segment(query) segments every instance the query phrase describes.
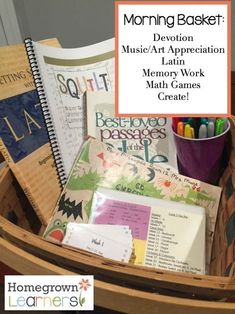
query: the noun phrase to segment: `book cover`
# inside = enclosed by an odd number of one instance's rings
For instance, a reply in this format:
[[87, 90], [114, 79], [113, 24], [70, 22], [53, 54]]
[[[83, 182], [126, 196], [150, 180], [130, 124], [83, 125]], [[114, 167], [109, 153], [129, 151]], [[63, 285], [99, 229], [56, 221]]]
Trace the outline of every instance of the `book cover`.
[[47, 239], [58, 242], [62, 240], [66, 229], [66, 225], [69, 221], [82, 222], [88, 222], [91, 212], [91, 206], [93, 194], [97, 187], [102, 187], [134, 194], [147, 196], [202, 206], [205, 209], [207, 221], [207, 261], [210, 261], [211, 250], [217, 213], [221, 190], [218, 186], [215, 186], [190, 178], [181, 175], [157, 164], [151, 164], [128, 154], [116, 150], [102, 142], [90, 137], [83, 145], [80, 153], [77, 158], [65, 187], [57, 204], [53, 215], [44, 235]]
[[132, 155], [150, 163], [164, 163], [177, 169], [176, 156], [174, 149], [174, 142], [172, 138], [171, 125], [171, 121], [169, 118], [159, 117], [138, 118], [128, 117], [123, 118], [119, 117], [115, 117], [115, 97], [114, 92], [100, 91], [89, 91], [85, 93], [86, 113], [87, 122], [86, 127], [87, 135], [92, 136], [121, 151]]
[[[43, 225], [47, 225], [50, 216], [60, 194], [61, 189], [58, 177], [50, 146], [46, 128], [39, 101], [35, 87], [32, 74], [25, 50], [24, 44], [4, 47], [0, 47], [0, 150], [8, 164], [24, 191]], [[49, 44], [59, 46], [58, 40], [54, 39], [49, 40], [44, 40], [45, 44]]]
[[203, 207], [149, 197], [102, 188], [98, 188], [94, 193], [91, 210], [90, 223], [101, 226], [106, 225], [125, 225], [130, 227], [133, 238], [134, 251], [131, 262], [137, 265], [142, 265], [160, 268], [168, 270], [188, 272], [198, 274], [205, 274], [205, 211]]
[[23, 192], [21, 193], [22, 190], [9, 168], [8, 164], [0, 164], [0, 187], [1, 185], [0, 194], [0, 216], [5, 218], [12, 223], [22, 228], [31, 232], [37, 233], [39, 230], [41, 225], [39, 220], [35, 212], [29, 204], [27, 199]]
[[85, 119], [84, 108], [83, 93], [87, 90], [95, 91], [96, 90], [113, 90], [114, 84], [114, 40], [112, 39], [89, 46], [71, 49], [56, 48], [46, 46], [28, 39], [25, 44], [29, 56], [36, 56], [31, 58], [31, 65], [33, 74], [38, 83], [36, 84], [47, 126], [51, 144], [62, 185], [66, 182], [71, 169], [80, 147], [84, 140]]

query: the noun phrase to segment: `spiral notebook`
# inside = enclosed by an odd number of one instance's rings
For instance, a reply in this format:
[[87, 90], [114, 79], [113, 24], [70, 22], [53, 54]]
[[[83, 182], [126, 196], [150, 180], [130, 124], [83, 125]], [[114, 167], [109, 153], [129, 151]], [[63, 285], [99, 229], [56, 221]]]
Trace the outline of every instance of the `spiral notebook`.
[[84, 139], [85, 119], [83, 93], [87, 90], [93, 91], [98, 90], [111, 91], [114, 87], [114, 39], [110, 39], [96, 44], [84, 47], [71, 49], [63, 48], [51, 48], [30, 39], [25, 39], [25, 45], [33, 74], [48, 132], [57, 168], [62, 185], [64, 185], [67, 179], [77, 154]]
[[[0, 147], [0, 151], [20, 185], [37, 215], [42, 225], [47, 225], [53, 209], [61, 192], [61, 188], [48, 138], [43, 116], [35, 88], [25, 48], [23, 44], [11, 45], [0, 48]], [[61, 46], [56, 38], [43, 40], [43, 44], [59, 47]], [[40, 228], [40, 223], [36, 225]], [[0, 164], [2, 160], [0, 156]]]

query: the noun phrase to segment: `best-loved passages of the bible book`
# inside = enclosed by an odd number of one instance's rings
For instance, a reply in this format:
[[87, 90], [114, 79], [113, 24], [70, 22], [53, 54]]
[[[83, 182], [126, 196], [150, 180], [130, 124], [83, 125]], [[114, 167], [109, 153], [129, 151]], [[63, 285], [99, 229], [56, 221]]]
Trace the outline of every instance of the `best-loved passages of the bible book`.
[[175, 147], [172, 135], [171, 119], [163, 117], [123, 117], [125, 118], [115, 117], [115, 97], [114, 92], [100, 91], [87, 91], [84, 96], [86, 105], [86, 118], [87, 116], [86, 131], [88, 136], [92, 136], [106, 143], [123, 152], [130, 154], [150, 163], [164, 163], [167, 167], [171, 166], [177, 168], [176, 156], [175, 151]]

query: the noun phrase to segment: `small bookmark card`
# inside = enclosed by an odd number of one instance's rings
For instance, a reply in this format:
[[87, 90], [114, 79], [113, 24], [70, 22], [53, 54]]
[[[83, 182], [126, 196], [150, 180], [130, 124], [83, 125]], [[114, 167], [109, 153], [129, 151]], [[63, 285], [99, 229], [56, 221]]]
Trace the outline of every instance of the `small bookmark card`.
[[104, 257], [123, 262], [129, 262], [131, 256], [132, 250], [132, 237], [130, 228], [128, 226], [112, 225], [104, 225], [86, 224], [68, 223], [65, 237], [64, 238], [62, 244], [68, 246], [85, 250], [96, 254]]

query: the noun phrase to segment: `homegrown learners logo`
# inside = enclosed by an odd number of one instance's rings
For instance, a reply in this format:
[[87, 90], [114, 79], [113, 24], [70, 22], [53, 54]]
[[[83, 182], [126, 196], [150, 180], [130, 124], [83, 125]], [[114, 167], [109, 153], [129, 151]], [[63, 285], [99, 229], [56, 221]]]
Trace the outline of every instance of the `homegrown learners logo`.
[[39, 275], [31, 276], [5, 276], [5, 310], [19, 311], [50, 310], [94, 310], [94, 280], [93, 276], [83, 276], [77, 275], [71, 276], [53, 275], [37, 276]]

